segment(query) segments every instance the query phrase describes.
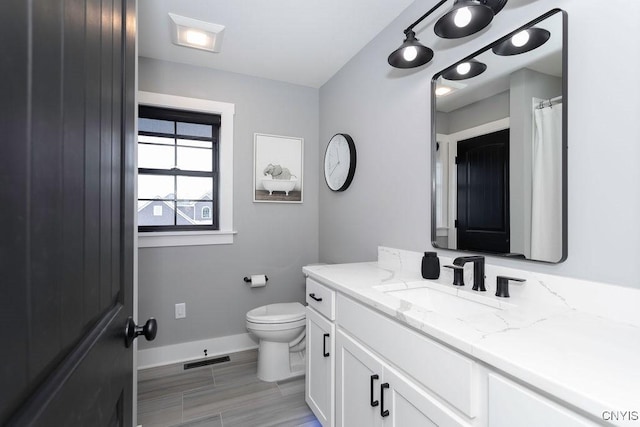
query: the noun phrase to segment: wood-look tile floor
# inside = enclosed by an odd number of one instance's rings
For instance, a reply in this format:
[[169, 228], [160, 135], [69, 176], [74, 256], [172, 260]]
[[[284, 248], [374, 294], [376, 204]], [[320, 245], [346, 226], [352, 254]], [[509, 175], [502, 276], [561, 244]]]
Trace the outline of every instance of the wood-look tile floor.
[[141, 370], [138, 373], [138, 425], [145, 427], [168, 426], [211, 427], [247, 427], [288, 426], [321, 427], [304, 400], [304, 377], [271, 383], [260, 381], [257, 377], [257, 349], [229, 355], [232, 360], [223, 363], [185, 370], [182, 363]]

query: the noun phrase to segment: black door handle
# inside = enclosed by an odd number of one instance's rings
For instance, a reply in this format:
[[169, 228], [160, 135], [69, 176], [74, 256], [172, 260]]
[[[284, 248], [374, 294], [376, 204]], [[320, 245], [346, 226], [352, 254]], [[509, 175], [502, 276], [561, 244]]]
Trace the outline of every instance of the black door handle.
[[380, 400], [381, 400], [380, 413], [381, 417], [385, 417], [389, 416], [389, 410], [385, 410], [384, 407], [384, 390], [389, 388], [389, 383], [383, 383], [382, 385], [381, 383]]
[[370, 376], [370, 404], [373, 408], [379, 405], [379, 401], [377, 400], [373, 401], [374, 387], [374, 381], [379, 379], [379, 375], [375, 374]]
[[140, 335], [144, 335], [147, 340], [151, 341], [155, 339], [157, 332], [157, 322], [155, 318], [149, 318], [143, 327], [137, 326], [134, 321], [132, 317], [128, 317], [125, 327], [125, 345], [128, 349], [130, 347], [134, 339]]
[[310, 292], [309, 297], [318, 302], [320, 302], [323, 300], [320, 296], [319, 298], [315, 296], [315, 293], [311, 293]]
[[325, 357], [329, 357], [330, 355], [330, 353], [326, 351], [326, 338], [327, 338], [331, 335], [327, 333], [326, 332], [323, 336], [323, 356]]

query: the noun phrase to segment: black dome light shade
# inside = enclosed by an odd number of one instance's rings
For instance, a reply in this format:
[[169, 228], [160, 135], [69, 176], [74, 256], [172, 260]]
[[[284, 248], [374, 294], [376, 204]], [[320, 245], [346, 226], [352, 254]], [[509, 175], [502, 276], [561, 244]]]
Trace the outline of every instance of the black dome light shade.
[[426, 64], [433, 58], [434, 52], [429, 48], [421, 44], [415, 36], [415, 31], [409, 30], [406, 34], [406, 39], [400, 47], [389, 55], [388, 62], [391, 66], [398, 68], [414, 68]]
[[492, 48], [494, 54], [502, 56], [511, 56], [531, 51], [541, 46], [549, 40], [550, 36], [550, 32], [544, 29], [532, 27], [519, 32], [510, 38]]
[[451, 10], [442, 16], [437, 22], [434, 28], [435, 33], [442, 38], [452, 39], [464, 37], [475, 33], [486, 27], [492, 20], [496, 12], [490, 6], [479, 0], [456, 0]]
[[499, 13], [503, 8], [506, 4], [508, 0], [484, 0], [483, 3], [490, 7], [493, 11], [494, 15]]
[[471, 78], [479, 75], [483, 73], [487, 68], [486, 64], [480, 62], [475, 60], [470, 60], [458, 64], [454, 66], [443, 72], [442, 77], [448, 80], [463, 80]]

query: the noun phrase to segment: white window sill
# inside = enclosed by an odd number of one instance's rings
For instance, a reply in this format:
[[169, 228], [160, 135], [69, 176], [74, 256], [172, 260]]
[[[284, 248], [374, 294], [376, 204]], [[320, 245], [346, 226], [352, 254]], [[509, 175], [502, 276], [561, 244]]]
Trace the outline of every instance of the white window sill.
[[232, 244], [237, 231], [184, 231], [162, 232], [138, 232], [138, 248], [157, 247], [194, 246], [228, 244]]

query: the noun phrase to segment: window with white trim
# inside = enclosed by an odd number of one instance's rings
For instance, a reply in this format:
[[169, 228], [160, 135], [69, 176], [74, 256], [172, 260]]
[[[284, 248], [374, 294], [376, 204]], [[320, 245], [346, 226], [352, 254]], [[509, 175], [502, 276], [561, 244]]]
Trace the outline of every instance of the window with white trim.
[[[218, 206], [217, 211], [211, 207], [211, 217], [218, 225], [218, 229], [173, 230], [146, 232], [138, 232], [138, 247], [190, 246], [201, 245], [232, 244], [236, 233], [233, 224], [233, 166], [234, 122], [235, 108], [234, 104], [198, 98], [192, 98], [145, 91], [138, 91], [138, 105], [217, 115], [220, 119], [218, 150]], [[168, 208], [165, 203], [155, 203], [159, 207], [155, 210], [163, 215]], [[201, 214], [201, 207], [207, 204], [195, 207], [197, 214]]]

